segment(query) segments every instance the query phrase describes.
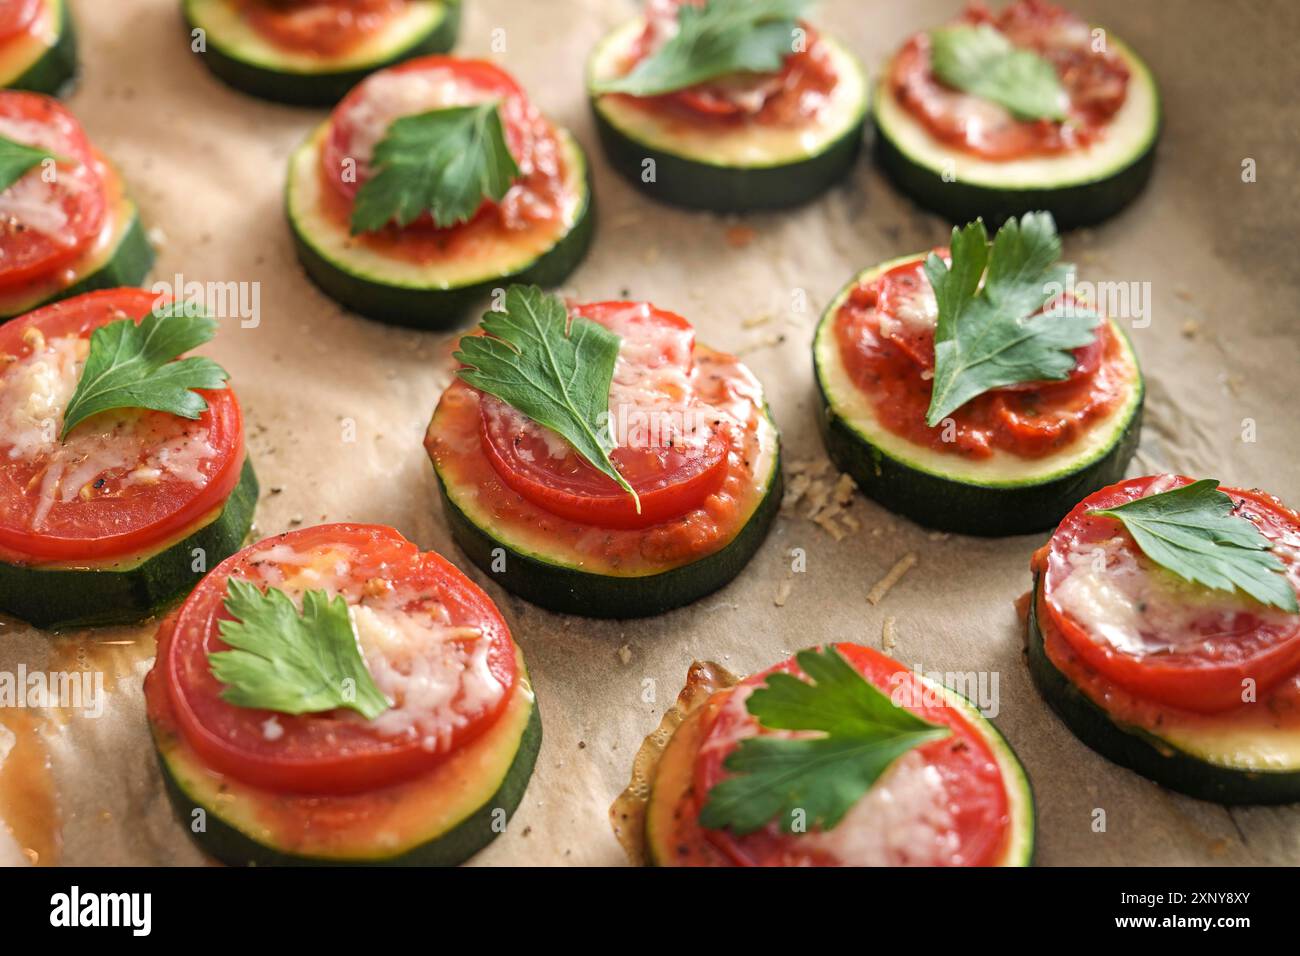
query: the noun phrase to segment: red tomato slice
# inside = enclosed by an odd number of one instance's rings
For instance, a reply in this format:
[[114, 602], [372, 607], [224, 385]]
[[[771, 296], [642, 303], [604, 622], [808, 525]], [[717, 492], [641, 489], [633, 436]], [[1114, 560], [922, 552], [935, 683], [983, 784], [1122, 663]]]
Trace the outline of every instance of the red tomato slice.
[[[889, 695], [898, 694], [908, 710], [929, 721], [951, 727], [952, 735], [914, 749], [942, 781], [948, 819], [946, 827], [936, 828], [936, 843], [942, 846], [941, 851], [918, 847], [902, 852], [890, 865], [900, 865], [910, 862], [937, 862], [941, 865], [990, 865], [996, 861], [1009, 836], [1010, 817], [1006, 786], [995, 758], [982, 736], [958, 710], [923, 696], [923, 687], [914, 672], [878, 651], [852, 643], [835, 644], [840, 654], [872, 684]], [[813, 850], [808, 847], [809, 834], [784, 834], [774, 824], [744, 837], [725, 830], [703, 830], [707, 838], [740, 866], [838, 865], [833, 846], [819, 841]], [[694, 791], [701, 806], [710, 790], [729, 775], [723, 764], [741, 740], [758, 732], [766, 735], [744, 708], [721, 704], [700, 747], [695, 766]], [[778, 672], [802, 675], [794, 657], [743, 681], [737, 688], [762, 686], [769, 674]], [[839, 826], [853, 826], [847, 816]]]
[[[333, 794], [363, 793], [409, 779], [429, 769], [492, 726], [510, 699], [517, 679], [516, 650], [507, 625], [485, 593], [442, 557], [419, 549], [391, 528], [373, 525], [336, 524], [303, 529], [264, 540], [225, 560], [209, 573], [161, 629], [156, 663], [145, 684], [148, 707], [152, 719], [171, 718], [190, 745], [212, 769], [255, 786], [282, 792]], [[207, 654], [227, 648], [219, 634], [219, 621], [230, 617], [223, 604], [230, 576], [300, 591], [284, 579], [313, 558], [333, 581], [312, 580], [304, 585], [342, 595], [353, 605], [381, 601], [394, 613], [434, 620], [451, 628], [477, 630], [477, 636], [453, 637], [478, 647], [495, 691], [472, 694], [467, 670], [460, 670], [457, 694], [442, 703], [444, 710], [420, 712], [437, 727], [416, 724], [402, 731], [382, 726], [387, 714], [369, 722], [349, 709], [296, 716], [231, 705], [219, 697], [224, 687], [211, 672]], [[367, 648], [367, 663], [378, 685], [396, 706], [394, 691], [384, 688], [384, 676]], [[426, 654], [422, 665], [436, 668], [447, 658]], [[421, 672], [408, 662], [406, 674]]]
[[47, 276], [73, 259], [95, 238], [103, 224], [107, 202], [98, 160], [78, 121], [53, 98], [26, 92], [0, 91], [0, 134], [18, 142], [51, 150], [58, 162], [51, 182], [42, 166], [35, 167], [0, 194], [0, 286], [10, 288]]
[[403, 10], [406, 0], [241, 0], [242, 14], [249, 23], [272, 42], [289, 49], [308, 51], [324, 57], [335, 57], [344, 55], [364, 39], [384, 27]]
[[503, 482], [530, 501], [556, 515], [587, 524], [615, 528], [645, 528], [685, 513], [719, 488], [725, 478], [730, 441], [728, 423], [694, 399], [692, 380], [693, 327], [682, 317], [643, 303], [606, 302], [571, 306], [571, 312], [606, 326], [624, 339], [611, 393], [611, 411], [619, 440], [610, 460], [640, 496], [641, 511], [638, 515], [631, 497], [619, 484], [579, 457], [567, 444], [489, 395], [480, 402], [482, 448]]
[[[1203, 603], [1190, 604], [1181, 592], [1165, 591], [1175, 578], [1145, 557], [1117, 519], [1086, 514], [1190, 483], [1191, 479], [1179, 475], [1132, 478], [1097, 492], [1080, 502], [1062, 522], [1049, 543], [1042, 582], [1044, 602], [1052, 624], [1088, 666], [1137, 696], [1199, 713], [1217, 713], [1242, 705], [1243, 681], [1250, 678], [1260, 695], [1294, 674], [1300, 665], [1300, 616], [1262, 606], [1245, 595], [1205, 590]], [[1123, 642], [1100, 632], [1095, 621], [1079, 619], [1067, 609], [1062, 588], [1088, 556], [1118, 537], [1120, 542], [1100, 551], [1114, 587], [1128, 589], [1150, 583], [1160, 590], [1136, 592], [1133, 600], [1141, 616]], [[1239, 514], [1251, 519], [1266, 537], [1285, 546], [1275, 549], [1293, 586], [1300, 592], [1300, 516], [1263, 492], [1222, 488], [1237, 504]], [[1171, 608], [1181, 620], [1147, 616]], [[1164, 606], [1157, 606], [1151, 595], [1169, 595]], [[1122, 580], [1115, 572], [1121, 565], [1126, 573]]]
[[[144, 410], [108, 411], [83, 422], [61, 443], [56, 437], [62, 422], [62, 409], [76, 380], [61, 379], [67, 387], [65, 397], [46, 408], [39, 424], [29, 415], [26, 396], [34, 391], [17, 392], [17, 377], [31, 372], [33, 379], [42, 378], [24, 362], [33, 356], [37, 331], [47, 344], [76, 336], [84, 340], [99, 326], [124, 317], [143, 318], [158, 301], [158, 295], [139, 288], [97, 291], [50, 305], [0, 326], [0, 355], [10, 357], [0, 375], [0, 556], [17, 563], [92, 561], [132, 555], [168, 541], [222, 505], [237, 483], [245, 454], [240, 406], [231, 388], [201, 392], [210, 406], [196, 421]], [[63, 352], [48, 361], [70, 361]], [[205, 443], [211, 453], [200, 453]]]
[[0, 6], [0, 42], [6, 41], [25, 31], [35, 18], [41, 4], [41, 0], [6, 0]]

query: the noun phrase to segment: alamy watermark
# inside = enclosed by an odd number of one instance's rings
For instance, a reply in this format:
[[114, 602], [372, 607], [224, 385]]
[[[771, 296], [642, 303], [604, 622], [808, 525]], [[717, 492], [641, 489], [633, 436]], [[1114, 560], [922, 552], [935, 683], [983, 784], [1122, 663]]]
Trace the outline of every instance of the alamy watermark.
[[187, 279], [178, 272], [169, 280], [155, 281], [149, 290], [159, 297], [158, 306], [169, 302], [180, 303], [197, 314], [200, 308], [208, 315], [218, 319], [238, 319], [241, 328], [257, 328], [260, 324], [261, 283], [256, 281], [201, 282]]
[[81, 711], [84, 717], [99, 718], [104, 712], [105, 693], [103, 671], [52, 671], [28, 670], [25, 664], [20, 663], [16, 671], [0, 671], [0, 708], [52, 708]]

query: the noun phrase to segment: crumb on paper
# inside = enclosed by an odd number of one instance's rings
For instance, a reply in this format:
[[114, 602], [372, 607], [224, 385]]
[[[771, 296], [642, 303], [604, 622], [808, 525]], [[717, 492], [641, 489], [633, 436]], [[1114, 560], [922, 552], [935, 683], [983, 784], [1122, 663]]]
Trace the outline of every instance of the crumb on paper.
[[789, 575], [780, 582], [773, 600], [774, 605], [778, 607], [784, 607], [792, 590], [793, 580], [793, 575]]
[[834, 480], [824, 477], [829, 468], [830, 462], [824, 459], [819, 461], [798, 460], [791, 463], [787, 470], [789, 474], [781, 506], [784, 511], [793, 511], [798, 504], [803, 503], [803, 515], [824, 530], [836, 541], [841, 541], [851, 533], [858, 533], [862, 527], [861, 522], [848, 511], [857, 493], [857, 488], [851, 477], [845, 474], [838, 474]]
[[736, 249], [742, 249], [750, 245], [757, 236], [757, 232], [753, 227], [745, 225], [732, 225], [725, 230], [725, 240], [729, 246]]
[[1199, 331], [1200, 327], [1200, 323], [1195, 320], [1186, 320], [1181, 327], [1181, 333], [1184, 338], [1191, 339], [1195, 338]]
[[909, 552], [897, 561], [887, 574], [872, 587], [867, 596], [867, 601], [873, 606], [877, 606], [898, 582], [917, 562], [917, 557], [915, 553]]
[[889, 652], [897, 646], [896, 633], [896, 617], [890, 616], [885, 618], [882, 628], [882, 649]]
[[625, 643], [618, 650], [618, 655], [622, 664], [627, 665], [632, 660], [632, 651], [630, 645]]
[[777, 346], [785, 342], [786, 335], [778, 333], [771, 333], [749, 342], [737, 349], [735, 354], [742, 356], [760, 350]]
[[767, 314], [761, 314], [745, 318], [742, 322], [742, 328], [751, 329], [767, 323], [771, 320], [771, 316]]

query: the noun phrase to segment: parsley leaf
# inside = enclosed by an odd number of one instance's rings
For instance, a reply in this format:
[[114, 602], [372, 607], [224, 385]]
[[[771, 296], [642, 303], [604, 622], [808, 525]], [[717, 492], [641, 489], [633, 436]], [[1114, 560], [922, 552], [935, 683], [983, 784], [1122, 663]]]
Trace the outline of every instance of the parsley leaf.
[[351, 217], [351, 233], [375, 231], [393, 221], [404, 228], [428, 211], [437, 227], [445, 228], [470, 220], [484, 199], [502, 200], [521, 171], [509, 150], [498, 105], [490, 102], [477, 105], [440, 109], [396, 119], [376, 146], [371, 161], [377, 172], [359, 188]]
[[1092, 342], [1100, 317], [1077, 305], [1063, 315], [1037, 314], [1067, 279], [1071, 267], [1057, 262], [1062, 248], [1050, 213], [1027, 213], [1019, 222], [1010, 218], [997, 233], [990, 252], [985, 227], [980, 219], [952, 232], [950, 266], [932, 252], [923, 266], [935, 293], [938, 311], [935, 333], [935, 359], [932, 392], [926, 420], [932, 428], [971, 399], [994, 388], [1023, 382], [1065, 379], [1076, 364], [1071, 351]]
[[947, 736], [950, 729], [927, 722], [898, 705], [858, 673], [833, 647], [802, 651], [796, 657], [799, 666], [812, 682], [784, 673], [773, 673], [745, 702], [762, 727], [775, 730], [822, 731], [824, 736], [793, 739], [771, 736], [744, 738], [723, 765], [734, 774], [713, 787], [699, 817], [701, 825], [713, 829], [728, 828], [739, 836], [756, 831], [777, 817], [784, 832], [793, 832], [795, 811], [802, 810], [808, 827], [833, 828], [897, 757], [920, 744]]
[[609, 395], [620, 338], [595, 322], [577, 316], [570, 318], [563, 300], [534, 286], [511, 285], [506, 291], [504, 311], [485, 313], [481, 328], [488, 334], [463, 336], [453, 357], [464, 365], [456, 374], [467, 383], [502, 400], [536, 422], [558, 433], [591, 465], [613, 479], [632, 496], [639, 514], [640, 498], [614, 466], [608, 454], [616, 447], [608, 431]]
[[190, 304], [170, 304], [156, 308], [138, 324], [129, 317], [102, 325], [92, 333], [89, 352], [72, 398], [66, 406], [61, 437], [65, 437], [81, 421], [100, 412], [117, 408], [145, 408], [194, 419], [208, 408], [206, 400], [191, 389], [224, 389], [227, 372], [211, 359], [196, 356], [175, 360], [178, 355], [213, 339], [217, 323]]
[[985, 23], [977, 26], [961, 25], [942, 28], [931, 32], [932, 68], [939, 80], [949, 86], [1002, 105], [1020, 120], [1048, 119], [1063, 122], [1067, 117], [1068, 98], [1053, 65], [1033, 51], [1017, 48], [1003, 33]]
[[46, 159], [56, 158], [51, 152], [42, 148], [32, 147], [0, 136], [0, 191], [6, 190], [32, 169]]
[[1261, 603], [1274, 606], [1291, 613], [1300, 613], [1296, 595], [1279, 558], [1270, 551], [1271, 543], [1250, 520], [1234, 513], [1233, 499], [1219, 489], [1217, 479], [1203, 479], [1172, 490], [1137, 499], [1112, 508], [1093, 510], [1088, 514], [1113, 517], [1121, 521], [1143, 552], [1153, 561], [1190, 582], [1225, 591], [1241, 590]]
[[220, 698], [236, 706], [271, 710], [291, 715], [349, 708], [372, 721], [391, 706], [374, 682], [361, 654], [345, 600], [339, 595], [330, 600], [324, 590], [305, 591], [301, 614], [284, 592], [272, 587], [262, 592], [255, 584], [233, 577], [227, 579], [225, 608], [236, 619], [219, 621], [221, 639], [233, 649], [208, 653], [212, 673], [225, 685]]
[[734, 73], [778, 71], [793, 50], [793, 36], [799, 16], [812, 0], [709, 0], [703, 6], [683, 5], [678, 12], [678, 32], [651, 55], [638, 62], [628, 74], [597, 83], [596, 91], [600, 93], [623, 93], [639, 96], [653, 96], [678, 90]]

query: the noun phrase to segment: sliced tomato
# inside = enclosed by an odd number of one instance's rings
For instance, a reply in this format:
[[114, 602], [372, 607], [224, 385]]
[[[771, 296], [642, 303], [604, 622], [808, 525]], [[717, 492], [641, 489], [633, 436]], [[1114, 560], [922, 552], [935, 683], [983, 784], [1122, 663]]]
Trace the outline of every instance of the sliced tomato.
[[686, 513], [723, 484], [731, 442], [729, 421], [697, 399], [693, 383], [693, 327], [680, 316], [643, 303], [603, 302], [571, 306], [571, 313], [605, 325], [624, 339], [611, 390], [610, 407], [618, 444], [609, 457], [640, 498], [641, 512], [623, 487], [577, 455], [565, 442], [489, 395], [481, 401], [481, 443], [487, 457], [504, 482], [534, 504], [569, 520], [610, 528], [644, 528]]
[[[9, 358], [0, 372], [0, 497], [0, 555], [10, 562], [31, 563], [95, 560], [134, 555], [166, 543], [221, 506], [237, 484], [245, 453], [241, 410], [232, 388], [201, 391], [209, 406], [196, 421], [140, 409], [111, 410], [83, 421], [62, 441], [54, 440], [62, 422], [62, 407], [52, 408], [40, 427], [23, 410], [28, 395], [16, 393], [14, 380], [40, 337], [46, 342], [74, 336], [87, 340], [97, 327], [126, 316], [138, 321], [158, 303], [158, 295], [140, 288], [97, 291], [50, 305], [0, 326], [0, 355]], [[35, 441], [31, 429], [49, 428], [51, 440], [34, 442], [41, 447], [21, 452], [17, 446]], [[174, 471], [157, 465], [160, 454], [174, 461], [188, 454], [193, 458]], [[204, 443], [211, 453], [195, 451]]]
[[0, 134], [25, 145], [48, 149], [58, 160], [52, 177], [42, 165], [32, 169], [0, 194], [0, 288], [10, 288], [45, 277], [72, 260], [95, 238], [104, 222], [107, 202], [99, 161], [76, 118], [55, 100], [39, 94], [0, 90]]
[[[1097, 554], [1102, 543], [1119, 538], [1127, 558], [1136, 562], [1141, 572], [1172, 583], [1172, 575], [1146, 558], [1118, 519], [1087, 514], [1190, 483], [1185, 476], [1150, 476], [1130, 479], [1099, 491], [1080, 502], [1059, 525], [1047, 548], [1042, 575], [1044, 604], [1052, 625], [1089, 667], [1132, 693], [1160, 703], [1199, 713], [1217, 713], [1241, 706], [1248, 679], [1259, 696], [1293, 675], [1300, 666], [1300, 616], [1263, 606], [1241, 593], [1206, 591], [1203, 603], [1179, 603], [1180, 622], [1154, 619], [1144, 612], [1124, 645], [1098, 632], [1096, 622], [1076, 617], [1060, 602], [1061, 589], [1078, 564], [1071, 556]], [[1236, 513], [1252, 521], [1264, 536], [1281, 545], [1273, 551], [1283, 563], [1293, 588], [1300, 592], [1300, 516], [1263, 492], [1222, 488], [1236, 503]], [[1107, 568], [1115, 567], [1116, 556], [1106, 555]]]
[[[934, 828], [934, 846], [901, 848], [889, 865], [917, 862], [945, 865], [988, 866], [996, 861], [1010, 835], [1008, 794], [995, 756], [977, 729], [957, 709], [931, 699], [915, 673], [877, 650], [841, 642], [835, 648], [865, 679], [924, 719], [951, 728], [950, 736], [924, 745], [914, 750], [941, 779], [947, 823]], [[725, 700], [738, 689], [763, 686], [768, 676], [777, 672], [803, 676], [794, 657], [747, 679], [715, 698], [714, 713], [695, 762], [694, 792], [701, 805], [712, 788], [730, 775], [724, 763], [744, 738], [771, 733], [758, 725], [743, 706], [727, 706]], [[726, 830], [704, 830], [707, 839], [739, 866], [840, 865], [833, 846], [822, 840], [809, 841], [808, 834], [784, 834], [774, 823], [754, 833], [739, 837]], [[840, 827], [875, 823], [844, 819]]]
[[[302, 529], [266, 539], [225, 560], [209, 573], [161, 629], [156, 663], [145, 684], [150, 718], [178, 728], [185, 740], [213, 770], [255, 786], [282, 792], [325, 794], [363, 793], [407, 780], [431, 768], [491, 726], [508, 703], [518, 678], [515, 647], [506, 623], [485, 593], [448, 562], [433, 552], [423, 552], [391, 528], [373, 525], [337, 524]], [[213, 675], [207, 655], [228, 648], [220, 638], [219, 622], [231, 618], [223, 604], [230, 577], [294, 591], [321, 587], [355, 605], [378, 593], [402, 614], [435, 618], [450, 627], [474, 632], [463, 639], [482, 643], [482, 662], [495, 686], [491, 693], [467, 693], [466, 674], [453, 659], [433, 655], [407, 669], [449, 667], [440, 677], [459, 681], [456, 693], [437, 716], [438, 725], [395, 732], [348, 709], [296, 716], [231, 705], [220, 697], [225, 686]], [[320, 568], [307, 584], [291, 585], [286, 579], [313, 560]], [[369, 670], [384, 689], [372, 661]]]
[[35, 18], [40, 8], [42, 0], [5, 0], [0, 6], [0, 44], [26, 31]]
[[255, 29], [272, 42], [288, 49], [311, 52], [324, 57], [337, 57], [346, 54], [366, 38], [384, 27], [403, 10], [406, 0], [240, 0], [242, 15]]

